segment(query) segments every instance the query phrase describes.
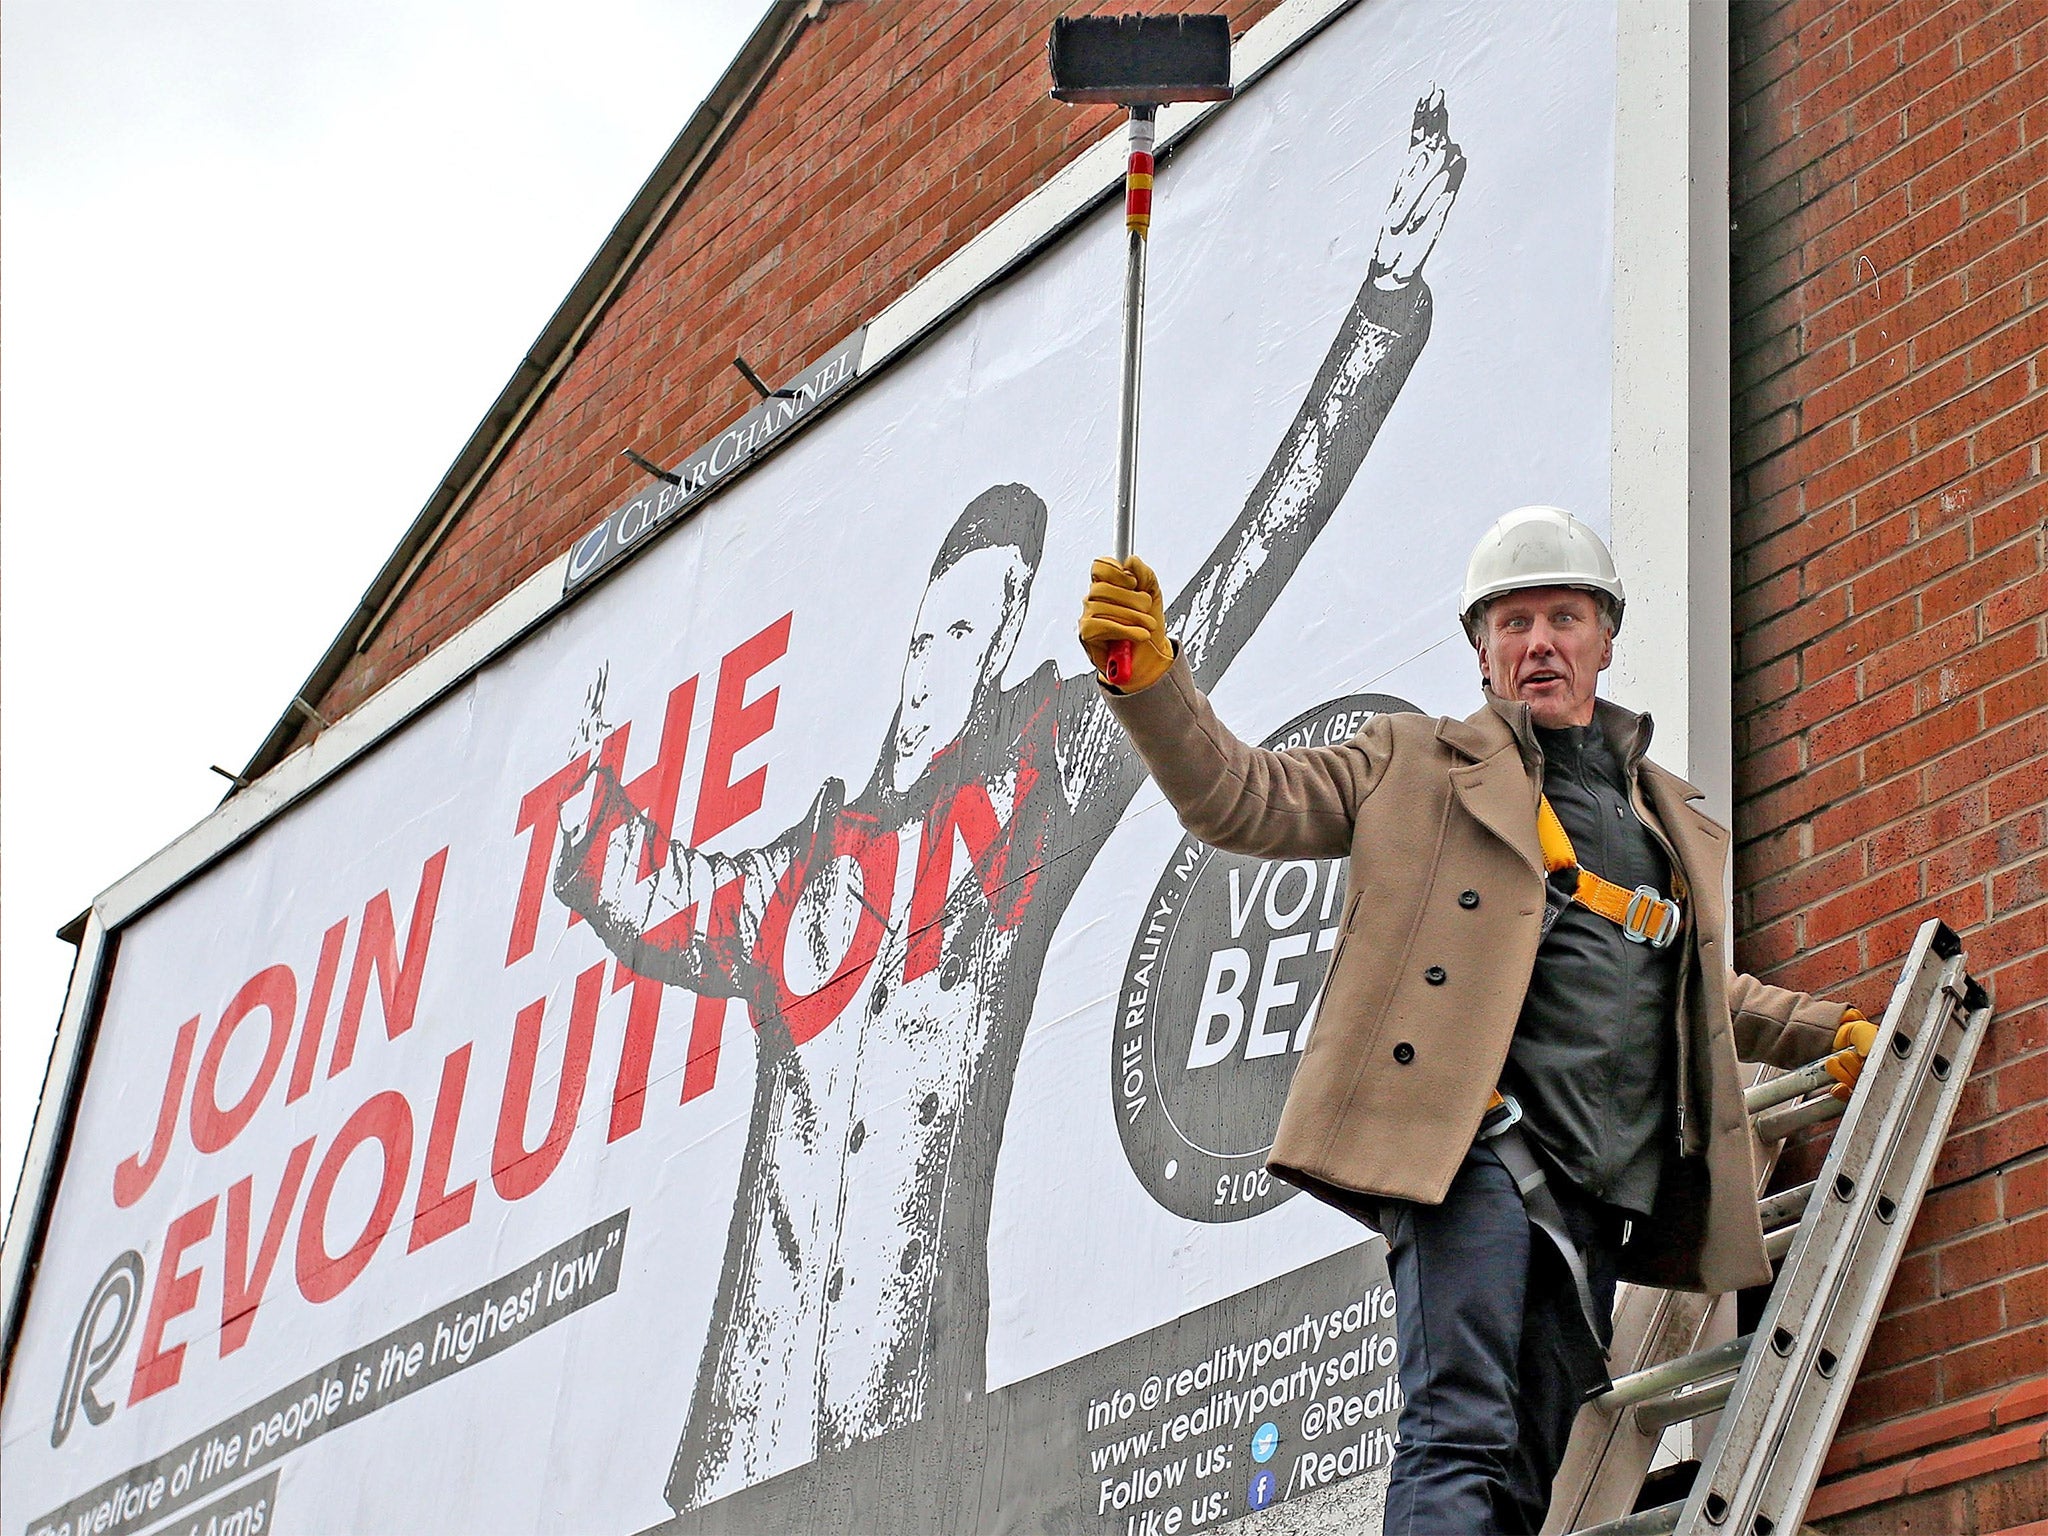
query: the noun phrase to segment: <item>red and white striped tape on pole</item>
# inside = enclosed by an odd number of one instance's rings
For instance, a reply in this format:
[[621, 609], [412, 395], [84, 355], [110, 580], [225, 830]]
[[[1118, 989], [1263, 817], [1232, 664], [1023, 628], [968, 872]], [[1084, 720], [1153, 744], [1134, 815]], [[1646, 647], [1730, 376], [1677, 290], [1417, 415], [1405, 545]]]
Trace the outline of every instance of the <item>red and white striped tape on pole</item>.
[[1126, 227], [1142, 236], [1148, 236], [1151, 212], [1154, 165], [1153, 149], [1155, 122], [1150, 114], [1133, 113], [1130, 124], [1130, 146], [1126, 177]]

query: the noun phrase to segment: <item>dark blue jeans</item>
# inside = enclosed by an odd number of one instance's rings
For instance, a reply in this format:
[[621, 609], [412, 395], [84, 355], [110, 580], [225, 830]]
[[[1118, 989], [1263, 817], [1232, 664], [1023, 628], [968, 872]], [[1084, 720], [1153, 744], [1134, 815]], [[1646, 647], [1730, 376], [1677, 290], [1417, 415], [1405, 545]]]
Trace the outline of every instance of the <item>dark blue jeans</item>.
[[[1441, 1206], [1386, 1200], [1379, 1209], [1396, 1299], [1400, 1379], [1405, 1399], [1386, 1506], [1384, 1536], [1489, 1536], [1539, 1532], [1582, 1393], [1602, 1380], [1599, 1346], [1591, 1341], [1569, 1272], [1550, 1241], [1532, 1226], [1508, 1172], [1482, 1143], [1468, 1154]], [[1611, 1312], [1621, 1220], [1553, 1174], [1549, 1182], [1580, 1245], [1603, 1317]]]

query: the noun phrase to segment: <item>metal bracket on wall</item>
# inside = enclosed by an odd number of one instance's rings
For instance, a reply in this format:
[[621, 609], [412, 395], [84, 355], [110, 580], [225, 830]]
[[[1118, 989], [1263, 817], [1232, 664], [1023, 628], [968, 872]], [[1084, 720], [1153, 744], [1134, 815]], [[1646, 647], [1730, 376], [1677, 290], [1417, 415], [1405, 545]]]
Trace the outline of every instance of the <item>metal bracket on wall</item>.
[[682, 482], [681, 476], [671, 471], [663, 469], [655, 462], [646, 458], [631, 448], [621, 449], [621, 455], [646, 473], [673, 486], [680, 486]]
[[732, 367], [737, 370], [761, 399], [795, 398], [798, 392], [788, 387], [777, 389], [771, 388], [759, 374], [737, 353], [732, 360]]

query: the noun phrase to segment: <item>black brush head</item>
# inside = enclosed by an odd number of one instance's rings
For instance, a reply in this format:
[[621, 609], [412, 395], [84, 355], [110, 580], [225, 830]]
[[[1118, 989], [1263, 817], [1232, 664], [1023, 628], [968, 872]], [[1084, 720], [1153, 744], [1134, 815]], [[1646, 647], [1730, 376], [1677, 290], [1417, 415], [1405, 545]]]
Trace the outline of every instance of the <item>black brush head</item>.
[[1061, 102], [1145, 106], [1180, 101], [1219, 101], [1231, 98], [1229, 24], [1224, 14], [1148, 15], [1060, 17], [1053, 23], [1049, 45], [1053, 97]]

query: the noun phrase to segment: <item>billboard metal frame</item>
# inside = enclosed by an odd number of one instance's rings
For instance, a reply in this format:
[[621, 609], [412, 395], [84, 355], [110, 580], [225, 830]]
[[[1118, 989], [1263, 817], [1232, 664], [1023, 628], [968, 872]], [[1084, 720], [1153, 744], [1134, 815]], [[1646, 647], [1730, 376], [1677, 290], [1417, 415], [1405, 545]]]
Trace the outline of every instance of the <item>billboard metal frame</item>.
[[[1661, 754], [1707, 793], [1709, 809], [1725, 822], [1731, 808], [1731, 646], [1729, 540], [1728, 16], [1716, 0], [1689, 0], [1684, 7], [1620, 0], [1617, 20], [1611, 467], [1614, 549], [1629, 582], [1629, 623], [1616, 651], [1615, 689], [1659, 716]], [[280, 817], [629, 562], [565, 594], [566, 549], [447, 642], [97, 896], [76, 931], [78, 948], [0, 1257], [0, 1390], [5, 1387], [91, 1058], [99, 1013], [122, 928]], [[986, 289], [1018, 268], [1122, 187], [1124, 147], [1120, 127], [1106, 134], [869, 320], [860, 373], [841, 394], [703, 500], [707, 505], [935, 332]], [[1234, 44], [1236, 84], [1248, 85], [1363, 0], [1286, 0]], [[1162, 151], [1189, 134], [1227, 103], [1164, 106], [1157, 127]]]

